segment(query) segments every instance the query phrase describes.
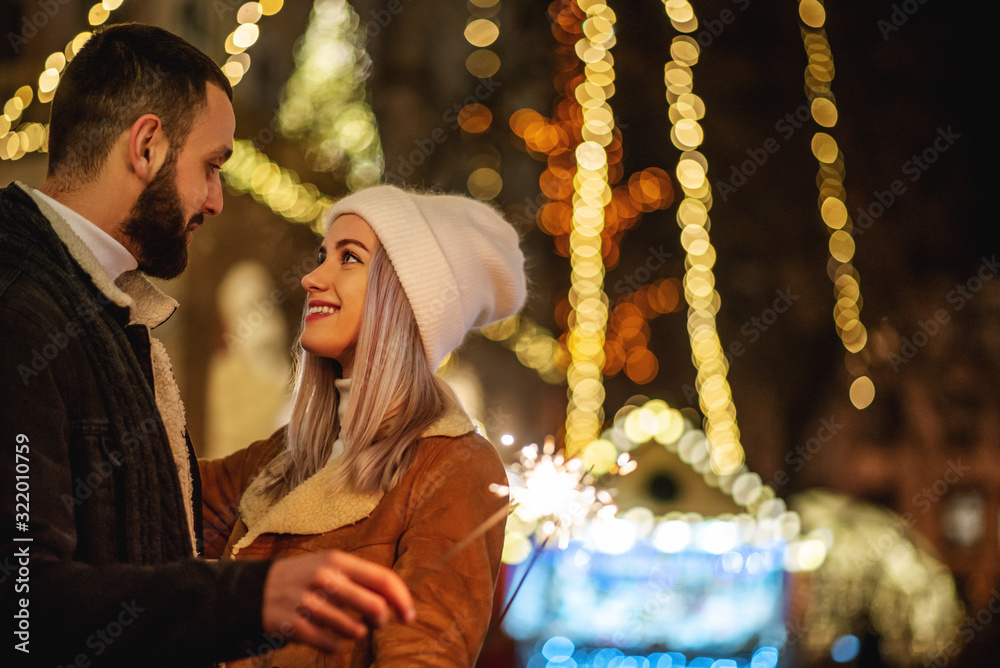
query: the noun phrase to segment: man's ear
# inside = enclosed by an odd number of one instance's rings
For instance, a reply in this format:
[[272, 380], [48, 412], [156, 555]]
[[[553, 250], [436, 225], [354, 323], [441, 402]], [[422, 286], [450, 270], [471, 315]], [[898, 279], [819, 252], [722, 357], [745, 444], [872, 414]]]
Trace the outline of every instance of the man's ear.
[[148, 183], [153, 180], [166, 159], [169, 148], [169, 143], [163, 131], [161, 119], [153, 114], [145, 114], [137, 119], [131, 127], [128, 139], [128, 159], [132, 170], [143, 182]]

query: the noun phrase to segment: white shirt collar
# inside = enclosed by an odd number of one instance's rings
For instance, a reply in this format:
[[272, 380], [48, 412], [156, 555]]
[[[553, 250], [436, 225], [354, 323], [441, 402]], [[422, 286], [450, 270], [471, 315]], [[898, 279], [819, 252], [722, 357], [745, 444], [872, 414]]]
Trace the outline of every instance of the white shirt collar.
[[48, 203], [59, 215], [63, 217], [72, 230], [81, 240], [93, 254], [112, 281], [116, 281], [123, 273], [137, 268], [138, 264], [136, 260], [124, 246], [101, 228], [67, 206], [36, 189], [36, 193]]

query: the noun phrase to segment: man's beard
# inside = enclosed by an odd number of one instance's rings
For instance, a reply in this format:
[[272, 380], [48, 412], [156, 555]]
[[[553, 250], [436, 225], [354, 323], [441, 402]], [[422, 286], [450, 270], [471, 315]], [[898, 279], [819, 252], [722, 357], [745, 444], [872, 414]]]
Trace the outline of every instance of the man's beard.
[[170, 280], [181, 274], [188, 262], [187, 231], [189, 223], [201, 224], [204, 215], [200, 213], [185, 222], [179, 194], [176, 187], [177, 159], [176, 153], [171, 150], [164, 164], [151, 182], [145, 187], [121, 228], [129, 249], [135, 256], [138, 263], [138, 269], [151, 276]]

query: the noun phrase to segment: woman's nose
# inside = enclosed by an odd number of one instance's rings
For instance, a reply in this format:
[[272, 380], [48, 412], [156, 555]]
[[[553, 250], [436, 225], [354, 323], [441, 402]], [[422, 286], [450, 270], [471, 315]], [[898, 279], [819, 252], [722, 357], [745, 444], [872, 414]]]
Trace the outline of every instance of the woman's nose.
[[301, 280], [301, 284], [305, 290], [312, 292], [321, 291], [326, 288], [326, 282], [322, 280], [319, 267], [317, 269], [304, 276]]

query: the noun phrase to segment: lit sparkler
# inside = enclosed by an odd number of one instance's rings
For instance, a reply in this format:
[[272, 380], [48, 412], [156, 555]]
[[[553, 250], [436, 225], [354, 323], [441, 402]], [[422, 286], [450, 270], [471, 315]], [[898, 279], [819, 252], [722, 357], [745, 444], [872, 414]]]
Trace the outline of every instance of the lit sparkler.
[[565, 459], [563, 454], [555, 452], [554, 441], [549, 437], [541, 450], [534, 444], [522, 448], [520, 462], [513, 465], [508, 485], [491, 485], [491, 490], [500, 495], [510, 495], [511, 514], [527, 526], [533, 526], [536, 541], [557, 540], [560, 550], [566, 547], [574, 531], [581, 528], [589, 517], [594, 516], [604, 519], [613, 518], [617, 510], [608, 491], [595, 489], [589, 470], [584, 469], [584, 462], [577, 458]]
[[[496, 512], [419, 574], [410, 584], [412, 586], [441, 567], [491, 527], [512, 515], [526, 526], [534, 528], [537, 553], [554, 537], [560, 550], [566, 548], [575, 528], [582, 528], [588, 518], [594, 516], [603, 519], [612, 519], [617, 511], [610, 493], [605, 490], [598, 490], [592, 485], [593, 477], [579, 458], [568, 459], [555, 452], [554, 438], [548, 436], [541, 450], [534, 444], [522, 448], [520, 461], [511, 466], [508, 485], [491, 484], [490, 490], [501, 496], [509, 496], [509, 505]], [[623, 461], [620, 457], [618, 475], [624, 475], [635, 469], [635, 461]]]

